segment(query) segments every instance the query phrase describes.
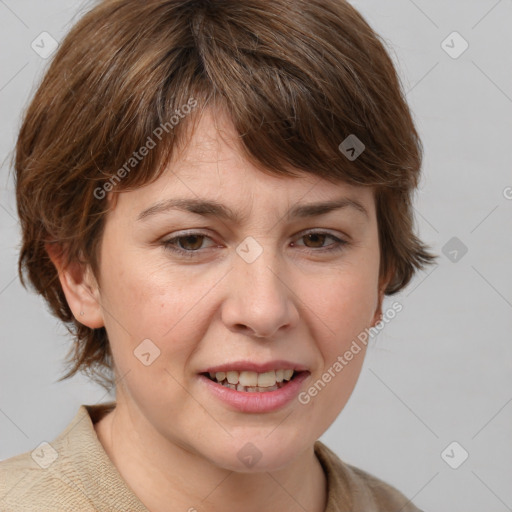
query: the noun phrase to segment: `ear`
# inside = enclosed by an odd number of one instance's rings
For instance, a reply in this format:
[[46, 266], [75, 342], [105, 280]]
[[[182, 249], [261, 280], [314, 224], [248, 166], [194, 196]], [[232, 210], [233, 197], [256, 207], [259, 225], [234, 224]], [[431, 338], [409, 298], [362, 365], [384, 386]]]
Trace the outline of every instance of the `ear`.
[[45, 246], [47, 252], [58, 273], [59, 280], [67, 301], [68, 305], [77, 321], [91, 328], [97, 328], [104, 327], [104, 322], [100, 304], [100, 294], [98, 284], [89, 265], [86, 265], [78, 261], [73, 261], [65, 266], [64, 257], [64, 251], [61, 245], [51, 243], [47, 243]]
[[391, 271], [385, 276], [379, 278], [379, 284], [378, 297], [376, 309], [371, 323], [371, 327], [374, 327], [382, 318], [382, 307], [385, 291], [393, 275], [393, 271]]

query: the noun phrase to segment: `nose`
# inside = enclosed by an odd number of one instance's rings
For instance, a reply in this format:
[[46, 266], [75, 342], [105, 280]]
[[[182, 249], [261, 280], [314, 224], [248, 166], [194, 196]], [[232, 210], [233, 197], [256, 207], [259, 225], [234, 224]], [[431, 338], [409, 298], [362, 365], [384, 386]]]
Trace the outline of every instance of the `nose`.
[[281, 330], [289, 330], [296, 326], [299, 320], [299, 315], [296, 305], [297, 298], [290, 283], [286, 282], [285, 274], [276, 262], [278, 261], [270, 249], [266, 248], [256, 260], [250, 263], [237, 255], [232, 269], [227, 276], [227, 294], [222, 306], [221, 316], [224, 323], [231, 331], [244, 334], [258, 338], [272, 338]]

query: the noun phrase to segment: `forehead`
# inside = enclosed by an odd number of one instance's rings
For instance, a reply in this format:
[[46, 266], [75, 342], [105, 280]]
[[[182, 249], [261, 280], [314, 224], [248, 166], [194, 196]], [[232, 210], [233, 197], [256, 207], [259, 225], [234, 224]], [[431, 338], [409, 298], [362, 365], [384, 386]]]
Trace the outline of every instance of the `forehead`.
[[193, 199], [197, 201], [207, 198], [235, 210], [237, 214], [232, 216], [241, 220], [247, 217], [252, 206], [257, 207], [259, 211], [282, 210], [282, 214], [298, 203], [308, 203], [322, 201], [338, 201], [343, 198], [363, 206], [369, 215], [374, 208], [373, 190], [369, 187], [357, 186], [341, 181], [334, 183], [314, 174], [292, 168], [293, 176], [274, 175], [269, 169], [264, 169], [255, 162], [249, 160], [243, 149], [239, 135], [230, 119], [220, 111], [205, 110], [192, 126], [179, 150], [175, 151], [166, 168], [156, 181], [133, 191], [120, 193], [120, 203], [130, 202], [130, 210], [138, 212], [138, 218], [158, 202], [162, 203], [174, 199]]

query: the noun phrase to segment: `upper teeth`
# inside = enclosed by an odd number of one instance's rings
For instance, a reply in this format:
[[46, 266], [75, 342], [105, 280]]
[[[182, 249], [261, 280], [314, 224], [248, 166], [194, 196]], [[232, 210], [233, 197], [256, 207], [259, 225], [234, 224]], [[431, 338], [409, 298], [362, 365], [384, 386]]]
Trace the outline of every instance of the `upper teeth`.
[[211, 378], [216, 380], [220, 383], [224, 381], [227, 377], [227, 382], [234, 385], [239, 384], [246, 387], [271, 387], [285, 380], [290, 380], [294, 372], [295, 371], [291, 369], [281, 370], [274, 370], [263, 373], [259, 373], [251, 371], [245, 371], [212, 372], [209, 373]]

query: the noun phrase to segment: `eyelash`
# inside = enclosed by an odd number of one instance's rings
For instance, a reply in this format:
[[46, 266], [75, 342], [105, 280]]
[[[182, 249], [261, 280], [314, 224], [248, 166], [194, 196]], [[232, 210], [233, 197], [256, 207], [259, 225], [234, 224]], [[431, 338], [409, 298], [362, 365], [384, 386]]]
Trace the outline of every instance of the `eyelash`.
[[[197, 257], [201, 250], [187, 250], [177, 247], [176, 244], [179, 240], [190, 237], [196, 237], [211, 238], [204, 234], [197, 232], [190, 232], [163, 241], [162, 243], [165, 249], [176, 253], [180, 256], [191, 258]], [[330, 244], [329, 248], [325, 249], [321, 248], [317, 249], [310, 249], [305, 252], [313, 254], [318, 254], [319, 252], [328, 253], [336, 253], [342, 251], [350, 243], [325, 231], [312, 231], [303, 234], [298, 238], [300, 239], [310, 235], [325, 235], [329, 238], [333, 239], [336, 243]]]

